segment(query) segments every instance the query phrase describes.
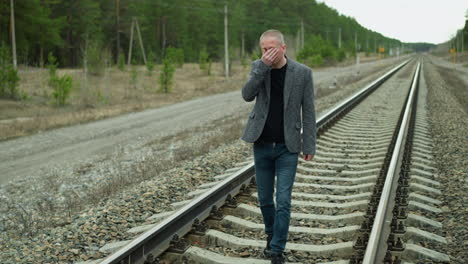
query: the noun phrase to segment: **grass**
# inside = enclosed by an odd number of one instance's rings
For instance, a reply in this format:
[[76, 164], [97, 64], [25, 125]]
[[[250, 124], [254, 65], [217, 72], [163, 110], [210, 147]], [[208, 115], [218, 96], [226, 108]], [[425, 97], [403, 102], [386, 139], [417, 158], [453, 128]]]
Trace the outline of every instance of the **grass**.
[[115, 68], [107, 69], [103, 76], [84, 76], [82, 70], [76, 69], [64, 69], [58, 70], [58, 75], [69, 74], [74, 78], [74, 85], [69, 104], [64, 107], [57, 107], [52, 104], [51, 94], [52, 90], [48, 86], [48, 72], [44, 69], [27, 69], [20, 71], [20, 80], [19, 89], [27, 94], [29, 99], [25, 101], [0, 100], [0, 140], [8, 139], [32, 134], [49, 129], [78, 124], [151, 108], [155, 108], [198, 97], [230, 91], [238, 90], [247, 77], [249, 68], [239, 65], [233, 65], [232, 75], [227, 81], [224, 77], [222, 65], [214, 62], [211, 77], [204, 74], [197, 64], [185, 64], [175, 72], [173, 91], [167, 94], [160, 92], [158, 82], [160, 66], [156, 66], [154, 71], [150, 76], [144, 66], [136, 66], [137, 76], [136, 82], [131, 80], [131, 69], [123, 72]]

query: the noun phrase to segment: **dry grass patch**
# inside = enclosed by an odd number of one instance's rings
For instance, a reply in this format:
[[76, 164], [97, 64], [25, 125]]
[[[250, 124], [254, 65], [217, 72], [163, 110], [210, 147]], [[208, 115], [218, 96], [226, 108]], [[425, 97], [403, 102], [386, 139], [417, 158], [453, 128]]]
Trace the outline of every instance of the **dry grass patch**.
[[[0, 100], [0, 140], [4, 140], [36, 133], [41, 131], [98, 120], [123, 114], [167, 105], [204, 96], [232, 91], [239, 90], [248, 78], [249, 65], [242, 66], [238, 63], [232, 64], [231, 75], [230, 79], [225, 79], [222, 63], [213, 63], [210, 77], [200, 69], [198, 64], [189, 63], [177, 68], [174, 77], [174, 85], [171, 93], [167, 94], [160, 91], [158, 82], [161, 68], [158, 64], [150, 76], [145, 66], [127, 67], [126, 71], [120, 71], [116, 67], [105, 69], [102, 76], [85, 75], [82, 69], [60, 69], [56, 72], [59, 76], [67, 74], [73, 77], [74, 85], [68, 105], [64, 107], [57, 107], [53, 105], [51, 96], [52, 90], [48, 85], [49, 74], [46, 69], [30, 68], [21, 68], [19, 74], [20, 78], [19, 89], [29, 95], [29, 99], [25, 101], [18, 101]], [[325, 96], [334, 93], [336, 89], [318, 89], [317, 97]], [[361, 55], [360, 62], [373, 61], [379, 57]], [[350, 58], [337, 65], [341, 66], [351, 65], [355, 62], [354, 58]], [[132, 70], [137, 72], [136, 81], [132, 81]], [[345, 82], [352, 82], [361, 77], [353, 76]]]
[[157, 66], [150, 76], [144, 66], [134, 66], [138, 76], [136, 82], [132, 81], [130, 68], [123, 72], [115, 68], [107, 69], [102, 76], [85, 76], [82, 70], [74, 69], [68, 69], [58, 70], [58, 75], [69, 74], [74, 78], [74, 85], [69, 104], [64, 107], [56, 107], [51, 102], [51, 88], [47, 87], [48, 77], [48, 71], [41, 69], [27, 69], [20, 72], [20, 82], [19, 89], [27, 93], [30, 98], [25, 101], [18, 101], [0, 100], [0, 140], [33, 134], [40, 131], [92, 121], [151, 108], [156, 108], [198, 97], [238, 90], [247, 79], [249, 68], [239, 65], [233, 65], [232, 75], [228, 80], [224, 78], [222, 65], [214, 62], [211, 76], [207, 76], [199, 68], [198, 64], [184, 64], [182, 68], [177, 68], [174, 77], [174, 85], [171, 93], [166, 94], [159, 91], [158, 81], [161, 67]]

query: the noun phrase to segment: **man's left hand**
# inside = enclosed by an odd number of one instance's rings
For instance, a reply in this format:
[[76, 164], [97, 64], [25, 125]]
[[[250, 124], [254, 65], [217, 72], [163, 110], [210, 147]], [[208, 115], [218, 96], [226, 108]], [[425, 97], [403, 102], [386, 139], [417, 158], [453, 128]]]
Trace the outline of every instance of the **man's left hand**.
[[305, 161], [309, 161], [313, 159], [314, 155], [312, 154], [305, 154], [304, 156], [303, 154], [303, 158]]

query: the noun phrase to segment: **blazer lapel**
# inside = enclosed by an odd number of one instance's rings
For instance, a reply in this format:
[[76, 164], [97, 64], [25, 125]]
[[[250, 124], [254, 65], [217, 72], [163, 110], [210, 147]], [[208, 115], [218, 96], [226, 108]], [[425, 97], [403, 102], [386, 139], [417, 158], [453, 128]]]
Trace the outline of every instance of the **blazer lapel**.
[[288, 58], [288, 63], [286, 71], [285, 79], [284, 84], [284, 111], [286, 112], [289, 96], [294, 86], [294, 75], [295, 65]]

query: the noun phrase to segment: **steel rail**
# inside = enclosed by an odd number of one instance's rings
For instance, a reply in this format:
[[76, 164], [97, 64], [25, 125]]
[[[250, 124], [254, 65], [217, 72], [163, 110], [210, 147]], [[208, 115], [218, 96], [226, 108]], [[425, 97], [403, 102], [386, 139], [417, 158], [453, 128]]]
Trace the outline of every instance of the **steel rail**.
[[382, 263], [385, 256], [386, 248], [387, 247], [386, 243], [388, 236], [390, 223], [386, 222], [393, 209], [393, 204], [391, 204], [392, 199], [395, 195], [396, 190], [395, 183], [398, 179], [398, 173], [407, 132], [408, 126], [410, 120], [412, 108], [418, 83], [421, 64], [419, 61], [412, 82], [411, 87], [405, 108], [403, 117], [394, 148], [386, 176], [384, 185], [382, 190], [382, 194], [379, 202], [372, 228], [364, 255], [363, 264], [371, 264]]
[[[100, 264], [137, 263], [143, 263], [145, 257], [150, 254], [157, 257], [169, 248], [172, 239], [176, 236], [182, 237], [189, 232], [196, 220], [200, 222], [206, 219], [214, 208], [220, 208], [224, 203], [228, 196], [234, 197], [238, 193], [242, 186], [247, 186], [255, 174], [253, 161], [211, 189], [193, 200], [156, 226], [145, 232], [103, 260]], [[316, 123], [318, 130], [328, 122], [334, 119], [342, 112], [348, 110], [373, 91], [378, 87], [386, 80], [410, 61], [410, 59], [398, 65], [387, 72], [385, 74], [318, 118]]]
[[343, 101], [331, 109], [326, 112], [318, 118], [316, 123], [318, 128], [319, 128], [331, 119], [332, 119], [340, 113], [345, 109], [353, 105], [354, 102], [359, 101], [363, 97], [364, 97], [370, 93], [378, 87], [385, 81], [389, 78], [397, 71], [409, 62], [411, 60], [407, 60], [395, 67], [390, 70], [382, 76], [363, 88], [347, 99]]

